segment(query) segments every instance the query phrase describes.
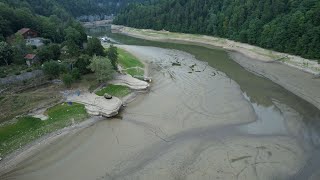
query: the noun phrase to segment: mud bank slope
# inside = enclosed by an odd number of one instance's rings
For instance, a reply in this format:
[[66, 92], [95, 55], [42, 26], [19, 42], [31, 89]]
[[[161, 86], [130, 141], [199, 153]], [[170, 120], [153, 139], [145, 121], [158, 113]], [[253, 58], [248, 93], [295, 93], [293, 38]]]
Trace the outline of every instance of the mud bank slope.
[[[153, 84], [148, 94], [138, 97], [135, 102], [130, 103], [121, 115], [123, 120], [101, 121], [80, 133], [66, 137], [55, 144], [42, 149], [37, 155], [20, 164], [17, 168], [1, 177], [3, 179], [46, 180], [67, 179], [71, 180], [88, 179], [190, 179], [270, 179], [274, 178], [283, 179], [290, 176], [298, 171], [306, 160], [305, 151], [294, 138], [281, 131], [272, 133], [248, 131], [246, 125], [256, 121], [257, 117], [254, 109], [248, 100], [243, 95], [238, 85], [224, 74], [209, 66], [204, 62], [198, 61], [191, 55], [184, 52], [151, 47], [127, 46], [121, 46], [141, 59], [149, 63]], [[292, 124], [291, 131], [296, 131], [297, 124]], [[291, 115], [289, 122], [293, 123]]]
[[302, 71], [298, 70], [289, 66], [279, 63], [267, 63], [250, 58], [241, 53], [235, 52], [230, 52], [231, 58], [238, 63], [247, 70], [259, 75], [265, 77], [287, 89], [287, 90], [292, 92], [303, 99], [309, 102], [315, 106], [320, 110], [320, 79], [314, 79], [312, 74]]
[[[219, 47], [231, 51], [232, 57], [233, 59], [248, 70], [264, 76], [265, 77], [280, 85], [320, 109], [320, 79], [313, 79], [314, 75], [320, 73], [320, 66], [317, 62], [306, 59], [300, 57], [268, 50], [254, 46], [214, 37], [177, 33], [140, 29], [112, 25], [114, 31], [130, 36], [143, 39], [164, 42], [171, 42], [191, 44], [214, 48]], [[284, 62], [267, 63], [275, 59], [281, 58], [286, 57]]]

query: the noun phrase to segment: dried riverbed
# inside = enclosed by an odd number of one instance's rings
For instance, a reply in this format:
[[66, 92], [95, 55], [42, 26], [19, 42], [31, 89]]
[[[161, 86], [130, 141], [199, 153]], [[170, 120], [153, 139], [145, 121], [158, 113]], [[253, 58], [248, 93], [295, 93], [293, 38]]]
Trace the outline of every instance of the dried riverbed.
[[77, 133], [68, 135], [48, 146], [43, 148], [36, 154], [17, 166], [14, 170], [4, 175], [1, 179], [18, 179], [29, 180], [46, 179], [50, 180], [61, 179], [75, 180], [84, 179], [198, 179], [280, 179], [289, 178], [297, 174], [308, 160], [313, 147], [309, 142], [300, 137], [306, 128], [302, 121], [303, 115], [277, 99], [267, 103], [254, 102], [248, 95], [241, 90], [239, 85], [225, 74], [211, 67], [205, 62], [196, 60], [192, 55], [185, 52], [152, 47], [130, 46], [122, 46], [124, 48], [149, 64], [149, 71], [154, 80], [149, 93], [138, 97], [124, 109], [120, 117], [105, 121], [100, 121], [96, 124]]

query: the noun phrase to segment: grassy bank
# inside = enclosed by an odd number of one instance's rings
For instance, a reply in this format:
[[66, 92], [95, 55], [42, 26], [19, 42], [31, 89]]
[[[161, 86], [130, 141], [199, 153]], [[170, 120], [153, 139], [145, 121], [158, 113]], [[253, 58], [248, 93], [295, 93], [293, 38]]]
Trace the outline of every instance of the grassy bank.
[[123, 69], [124, 69], [123, 71], [133, 76], [143, 76], [144, 74], [144, 69], [143, 71], [144, 65], [138, 59], [128, 52], [122, 49], [118, 48], [118, 62]]
[[123, 97], [127, 95], [131, 92], [129, 88], [127, 86], [117, 85], [109, 84], [108, 86], [96, 92], [96, 93], [98, 96], [102, 96], [106, 93], [107, 93], [113, 96], [119, 97]]
[[0, 158], [27, 144], [46, 134], [50, 133], [65, 127], [70, 126], [74, 122], [76, 123], [81, 121], [88, 117], [84, 105], [76, 103], [69, 105], [65, 103], [53, 107], [47, 110], [46, 113], [50, 119], [43, 121], [37, 118], [27, 116], [19, 118], [16, 122], [7, 124], [0, 127]]
[[40, 106], [45, 107], [54, 103], [60, 102], [61, 98], [61, 94], [58, 92], [62, 89], [61, 88], [60, 86], [52, 85], [44, 85], [46, 86], [35, 87], [37, 88], [32, 88], [22, 92], [14, 93], [5, 93], [1, 95], [0, 102], [0, 123], [10, 120], [16, 116], [20, 115], [27, 112]]

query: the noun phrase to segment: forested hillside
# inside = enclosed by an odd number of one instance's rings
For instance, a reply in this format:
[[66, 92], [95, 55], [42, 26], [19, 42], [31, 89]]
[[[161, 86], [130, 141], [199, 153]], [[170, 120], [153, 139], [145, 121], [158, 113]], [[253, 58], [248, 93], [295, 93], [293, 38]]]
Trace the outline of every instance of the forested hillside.
[[[24, 57], [28, 54], [36, 54], [41, 61], [56, 60], [60, 54], [60, 48], [66, 46], [71, 54], [79, 54], [79, 52], [83, 47], [83, 43], [87, 41], [87, 36], [84, 29], [81, 24], [77, 22], [66, 12], [57, 5], [52, 7], [52, 12], [36, 13], [36, 7], [30, 4], [25, 1], [24, 5], [15, 5], [13, 0], [10, 3], [0, 2], [0, 66], [5, 65], [7, 66], [11, 64], [18, 65], [26, 64]], [[23, 28], [29, 28], [36, 32], [38, 36], [43, 39], [44, 46], [38, 47], [26, 44], [26, 41], [21, 33], [16, 33]], [[0, 72], [0, 76], [3, 77], [8, 74], [4, 71], [10, 68], [4, 69], [2, 68]], [[43, 3], [43, 7], [47, 7]]]
[[0, 38], [7, 37], [23, 27], [29, 27], [41, 33], [46, 38], [52, 39], [55, 43], [57, 41], [59, 42], [64, 40], [60, 37], [63, 36], [63, 30], [68, 22], [72, 21], [72, 18], [84, 15], [95, 15], [100, 14], [109, 15], [116, 12], [124, 6], [133, 1], [138, 2], [143, 0], [126, 0], [122, 1], [118, 0], [0, 0]]
[[221, 0], [155, 0], [150, 0], [143, 4], [132, 4], [120, 13], [113, 23], [139, 28], [149, 28], [159, 30], [163, 29], [176, 32], [194, 33], [205, 34], [227, 38], [279, 51], [303, 56], [303, 57], [320, 59], [320, 0]]
[[32, 10], [35, 13], [46, 16], [54, 14], [63, 16], [67, 16], [69, 14], [75, 17], [86, 15], [96, 15], [101, 14], [108, 15], [117, 13], [119, 10], [131, 2], [141, 2], [145, 0], [0, 0], [0, 1], [15, 7], [21, 7], [19, 8], [25, 7]]
[[16, 6], [3, 3], [0, 2], [0, 40], [4, 40], [18, 31], [19, 29], [27, 27], [37, 31], [43, 37], [51, 40], [52, 42], [59, 43], [63, 42], [65, 39], [65, 32], [68, 27], [72, 27], [76, 29], [83, 34], [84, 31], [80, 24], [74, 21], [67, 13], [63, 14], [57, 12], [64, 12], [63, 9], [59, 9], [57, 6], [56, 13], [48, 13], [48, 16], [41, 16], [35, 13], [33, 8], [26, 8], [32, 5], [27, 4], [23, 7]]

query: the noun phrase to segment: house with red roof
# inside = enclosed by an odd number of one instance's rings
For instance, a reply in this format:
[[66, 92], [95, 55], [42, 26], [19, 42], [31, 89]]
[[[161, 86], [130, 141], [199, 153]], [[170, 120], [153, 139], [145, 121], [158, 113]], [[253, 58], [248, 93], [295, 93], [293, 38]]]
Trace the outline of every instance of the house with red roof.
[[39, 62], [39, 59], [37, 55], [33, 54], [27, 54], [24, 58], [26, 61], [26, 63], [29, 67], [34, 64]]

